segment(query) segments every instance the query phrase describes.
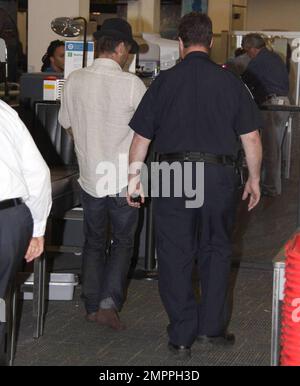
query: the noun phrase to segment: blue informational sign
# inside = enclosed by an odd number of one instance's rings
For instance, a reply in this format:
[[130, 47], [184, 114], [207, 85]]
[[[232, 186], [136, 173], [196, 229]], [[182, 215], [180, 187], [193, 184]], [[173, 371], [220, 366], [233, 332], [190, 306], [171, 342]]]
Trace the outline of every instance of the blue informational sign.
[[[83, 52], [83, 42], [79, 42], [73, 41], [75, 42], [67, 42], [66, 45], [66, 51], [71, 52]], [[89, 52], [93, 52], [94, 50], [94, 43], [92, 42], [87, 42], [87, 49]]]
[[193, 11], [205, 13], [209, 12], [208, 11], [208, 0], [182, 0], [182, 15], [184, 15]]

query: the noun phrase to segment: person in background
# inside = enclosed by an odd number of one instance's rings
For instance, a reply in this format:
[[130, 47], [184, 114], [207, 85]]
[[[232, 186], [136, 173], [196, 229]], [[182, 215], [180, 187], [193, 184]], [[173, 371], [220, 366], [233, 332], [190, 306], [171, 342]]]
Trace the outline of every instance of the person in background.
[[56, 40], [51, 42], [48, 48], [46, 53], [43, 57], [42, 59], [43, 65], [41, 69], [42, 72], [49, 72], [62, 73], [64, 72], [65, 58], [65, 41]]
[[229, 60], [222, 66], [227, 69], [236, 75], [240, 77], [246, 70], [247, 67], [250, 61], [251, 60], [247, 54], [242, 48], [239, 48], [235, 50], [234, 57], [229, 58]]
[[[269, 50], [266, 46], [266, 42], [260, 34], [252, 33], [243, 37], [242, 46], [247, 53], [251, 60], [247, 68], [242, 77], [244, 81], [251, 90], [258, 105], [290, 105], [289, 95], [289, 75], [286, 65], [278, 54]], [[282, 147], [286, 129], [286, 125], [289, 118], [289, 113], [280, 111], [262, 111], [263, 121], [262, 139], [264, 152], [262, 176], [262, 195], [274, 197], [282, 193], [282, 180], [281, 176], [282, 168]]]
[[241, 75], [245, 72], [249, 64], [251, 59], [249, 57], [246, 52], [243, 48], [238, 48], [235, 52], [235, 54], [234, 63], [237, 69], [238, 74]]
[[[133, 39], [131, 26], [124, 20], [117, 18], [106, 20], [103, 24], [101, 30], [95, 33], [97, 57], [92, 66], [75, 71], [69, 77], [65, 85], [59, 117], [59, 121], [63, 127], [72, 132], [74, 139], [80, 171], [80, 180], [84, 218], [85, 243], [83, 252], [82, 289], [87, 315], [85, 320], [120, 331], [126, 327], [118, 316], [125, 302], [127, 283], [127, 277], [134, 249], [134, 242], [138, 221], [138, 210], [127, 205], [126, 199], [129, 149], [133, 136], [129, 123], [147, 88], [138, 77], [123, 70], [130, 53], [137, 53], [138, 45]], [[106, 255], [107, 231], [109, 224], [111, 228], [111, 253]], [[105, 168], [109, 163], [110, 169]]]
[[[24, 124], [19, 118], [16, 112], [5, 103], [0, 100], [0, 298], [4, 298], [11, 282], [21, 265], [24, 258], [28, 263], [42, 255], [44, 248], [44, 237], [47, 219], [50, 211], [52, 201], [51, 196], [51, 186], [49, 169], [44, 161]], [[0, 343], [2, 356], [5, 336], [5, 324], [0, 322]]]
[[19, 35], [17, 26], [15, 20], [11, 16], [5, 9], [0, 7], [0, 38], [4, 39], [7, 47], [8, 72], [8, 82], [16, 82], [18, 79], [18, 73], [19, 49]]

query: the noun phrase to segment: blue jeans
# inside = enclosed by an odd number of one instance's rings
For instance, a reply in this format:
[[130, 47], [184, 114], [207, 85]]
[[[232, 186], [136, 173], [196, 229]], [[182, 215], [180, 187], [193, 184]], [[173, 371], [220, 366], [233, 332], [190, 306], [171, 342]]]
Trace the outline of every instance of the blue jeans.
[[[82, 294], [87, 312], [89, 314], [97, 312], [99, 308], [106, 309], [113, 308], [120, 311], [125, 301], [125, 296], [127, 284], [127, 277], [134, 249], [134, 244], [138, 221], [138, 210], [128, 206], [126, 198], [116, 197], [94, 198], [82, 190], [82, 204], [84, 212], [84, 229], [85, 241], [83, 253], [82, 282], [83, 287]], [[108, 242], [110, 242], [110, 253], [106, 254]]]

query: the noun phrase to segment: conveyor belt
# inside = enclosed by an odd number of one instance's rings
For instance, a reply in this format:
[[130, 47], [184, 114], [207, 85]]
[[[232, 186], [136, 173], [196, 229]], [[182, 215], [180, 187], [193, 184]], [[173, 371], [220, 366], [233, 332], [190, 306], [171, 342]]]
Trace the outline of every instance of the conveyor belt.
[[78, 169], [77, 167], [64, 167], [51, 168], [51, 174], [52, 196], [53, 202], [51, 214], [55, 217], [59, 217], [63, 216], [66, 212], [80, 204], [79, 185], [77, 181], [79, 176]]

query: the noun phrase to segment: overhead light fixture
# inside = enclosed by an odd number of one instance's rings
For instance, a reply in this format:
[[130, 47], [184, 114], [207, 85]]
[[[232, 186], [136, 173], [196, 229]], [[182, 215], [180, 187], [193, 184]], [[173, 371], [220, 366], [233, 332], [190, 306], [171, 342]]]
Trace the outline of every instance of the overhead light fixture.
[[82, 67], [86, 66], [87, 39], [87, 20], [83, 17], [77, 17], [73, 18], [67, 17], [60, 17], [55, 19], [51, 23], [51, 29], [57, 34], [64, 37], [74, 38], [79, 36], [83, 33], [84, 34], [83, 51], [83, 60]]

